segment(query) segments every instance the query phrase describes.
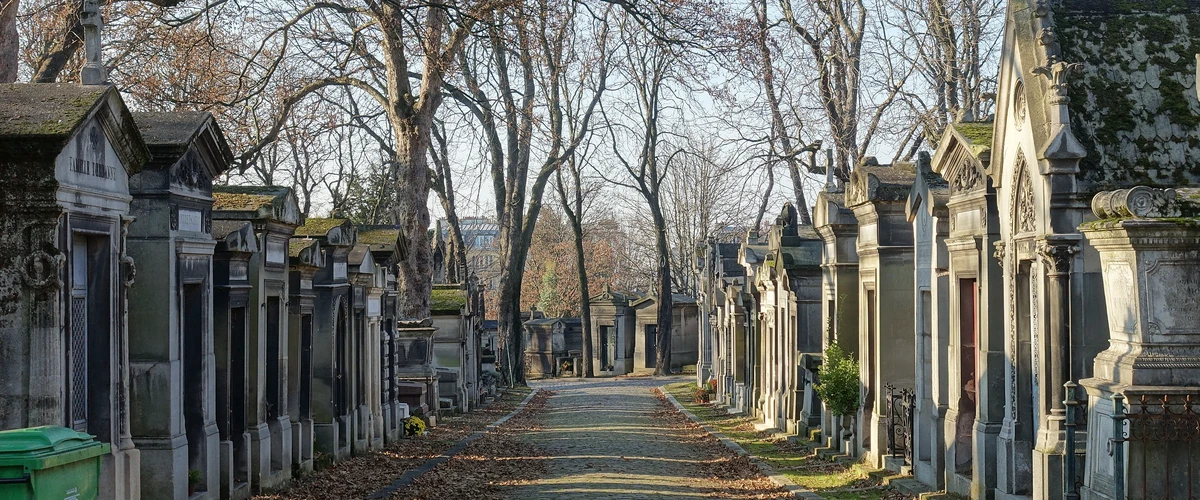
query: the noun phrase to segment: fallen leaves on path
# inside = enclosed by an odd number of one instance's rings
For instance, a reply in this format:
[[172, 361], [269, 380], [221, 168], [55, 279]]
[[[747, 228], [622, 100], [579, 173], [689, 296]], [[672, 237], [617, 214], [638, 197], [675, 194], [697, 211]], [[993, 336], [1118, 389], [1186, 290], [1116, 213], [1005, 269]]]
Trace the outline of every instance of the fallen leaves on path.
[[415, 480], [411, 486], [393, 495], [392, 499], [438, 499], [459, 498], [482, 499], [503, 499], [508, 497], [501, 494], [502, 488], [525, 483], [542, 476], [546, 470], [546, 463], [541, 450], [520, 440], [517, 435], [541, 429], [537, 416], [544, 408], [549, 397], [555, 394], [551, 391], [542, 390], [534, 397], [523, 411], [500, 426], [490, 430], [482, 437], [472, 442], [461, 452]]
[[351, 458], [326, 469], [319, 470], [304, 477], [294, 479], [290, 487], [281, 491], [255, 496], [255, 500], [340, 500], [350, 498], [363, 498], [390, 484], [406, 472], [441, 454], [473, 432], [483, 429], [488, 425], [511, 412], [529, 391], [510, 391], [501, 398], [487, 406], [462, 415], [440, 417], [437, 427], [431, 428], [426, 436], [413, 439], [403, 439], [387, 446], [382, 450]]
[[676, 432], [680, 439], [701, 450], [701, 457], [707, 457], [700, 461], [700, 466], [711, 481], [720, 487], [709, 496], [716, 498], [741, 499], [785, 499], [794, 497], [788, 491], [776, 485], [768, 478], [763, 476], [757, 465], [750, 461], [748, 457], [738, 455], [722, 444], [702, 427], [689, 419], [675, 408], [665, 397], [658, 388], [652, 390], [659, 403], [652, 416], [662, 421], [664, 426]]

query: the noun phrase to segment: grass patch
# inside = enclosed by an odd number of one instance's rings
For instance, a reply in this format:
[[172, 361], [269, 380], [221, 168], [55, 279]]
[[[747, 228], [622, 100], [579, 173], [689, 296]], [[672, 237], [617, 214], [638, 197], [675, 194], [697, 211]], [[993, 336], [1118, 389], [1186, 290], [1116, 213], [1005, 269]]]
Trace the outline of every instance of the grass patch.
[[796, 443], [777, 437], [774, 433], [756, 430], [752, 419], [738, 415], [731, 415], [721, 405], [697, 403], [693, 400], [693, 394], [697, 386], [694, 382], [684, 382], [666, 384], [665, 390], [700, 419], [740, 445], [749, 453], [765, 461], [790, 480], [830, 500], [853, 499], [875, 500], [894, 497], [894, 493], [884, 488], [873, 488], [880, 485], [868, 476], [867, 471], [859, 465], [848, 466], [842, 463], [826, 461], [816, 456], [812, 450], [815, 444], [805, 441]]

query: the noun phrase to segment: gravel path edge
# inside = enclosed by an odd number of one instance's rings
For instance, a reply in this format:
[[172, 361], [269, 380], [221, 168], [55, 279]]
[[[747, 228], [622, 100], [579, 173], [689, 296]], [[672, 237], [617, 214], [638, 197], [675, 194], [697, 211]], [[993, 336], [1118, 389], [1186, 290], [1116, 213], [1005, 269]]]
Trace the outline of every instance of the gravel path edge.
[[736, 442], [729, 438], [719, 431], [699, 418], [679, 403], [673, 395], [669, 393], [665, 386], [660, 386], [659, 389], [668, 401], [680, 412], [701, 427], [733, 452], [741, 456], [747, 456], [757, 467], [765, 475], [776, 485], [789, 491], [794, 497], [809, 500], [825, 500], [821, 496], [795, 483], [775, 470], [772, 466], [760, 458], [749, 453]]
[[524, 410], [529, 403], [540, 391], [540, 389], [533, 389], [510, 413], [488, 425], [483, 429], [472, 433], [455, 444], [442, 454], [427, 461], [419, 467], [409, 470], [393, 482], [365, 498], [365, 500], [375, 500], [386, 499], [394, 493], [412, 484], [413, 481], [438, 465], [447, 461], [464, 449], [472, 442], [484, 436], [487, 432], [500, 426]]

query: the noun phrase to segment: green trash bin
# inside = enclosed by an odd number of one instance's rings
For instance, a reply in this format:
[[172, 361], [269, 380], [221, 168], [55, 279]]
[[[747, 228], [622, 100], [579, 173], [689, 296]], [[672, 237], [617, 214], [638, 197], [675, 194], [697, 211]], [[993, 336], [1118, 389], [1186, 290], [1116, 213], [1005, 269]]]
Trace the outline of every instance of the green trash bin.
[[6, 431], [0, 431], [0, 500], [93, 500], [97, 498], [101, 456], [111, 451], [109, 444], [95, 441], [94, 436], [59, 426], [44, 426]]

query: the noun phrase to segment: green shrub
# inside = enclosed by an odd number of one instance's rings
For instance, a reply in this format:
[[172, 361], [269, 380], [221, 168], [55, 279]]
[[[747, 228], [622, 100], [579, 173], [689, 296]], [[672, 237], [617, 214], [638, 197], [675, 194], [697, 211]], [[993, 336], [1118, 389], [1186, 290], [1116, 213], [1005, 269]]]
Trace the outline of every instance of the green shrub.
[[855, 414], [860, 406], [860, 393], [859, 364], [857, 360], [850, 357], [834, 342], [825, 351], [822, 365], [819, 371], [819, 383], [814, 385], [814, 389], [831, 413], [837, 416], [843, 416]]

